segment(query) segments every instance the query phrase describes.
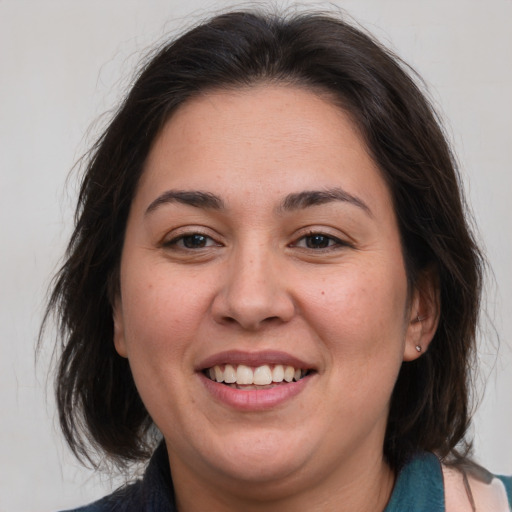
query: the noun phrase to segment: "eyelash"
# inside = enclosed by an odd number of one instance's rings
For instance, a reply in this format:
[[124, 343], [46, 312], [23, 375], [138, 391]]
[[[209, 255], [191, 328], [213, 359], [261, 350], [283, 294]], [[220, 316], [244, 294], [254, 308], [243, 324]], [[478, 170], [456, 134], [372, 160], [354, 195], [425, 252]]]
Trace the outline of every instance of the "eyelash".
[[[290, 245], [293, 247], [296, 247], [307, 250], [311, 250], [317, 252], [324, 252], [339, 249], [337, 248], [350, 246], [350, 244], [338, 238], [328, 234], [316, 231], [311, 231], [302, 236]], [[299, 244], [301, 241], [305, 241], [307, 245], [307, 240], [317, 237], [326, 240], [328, 245], [324, 247], [311, 247], [305, 246], [301, 247]]]
[[[198, 232], [190, 232], [181, 234], [169, 240], [163, 242], [162, 245], [165, 248], [177, 247], [180, 250], [190, 250], [192, 251], [200, 249], [204, 249], [208, 247], [221, 245], [208, 235], [204, 233]], [[187, 239], [190, 239], [194, 237], [199, 237], [207, 241], [207, 244], [199, 247], [188, 247], [185, 245]]]

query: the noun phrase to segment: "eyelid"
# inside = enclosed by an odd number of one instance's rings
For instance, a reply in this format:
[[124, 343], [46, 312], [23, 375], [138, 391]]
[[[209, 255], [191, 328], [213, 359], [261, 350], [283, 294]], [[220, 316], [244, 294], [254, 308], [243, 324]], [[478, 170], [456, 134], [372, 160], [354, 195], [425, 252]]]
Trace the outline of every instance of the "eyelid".
[[219, 240], [220, 237], [216, 236], [208, 229], [200, 226], [187, 226], [185, 227], [175, 229], [165, 235], [159, 245], [164, 248], [177, 247], [182, 250], [186, 251], [189, 250], [193, 251], [194, 249], [183, 247], [178, 247], [176, 243], [185, 238], [196, 235], [200, 235], [213, 241], [214, 243], [207, 246], [208, 247], [224, 245]]
[[[220, 244], [216, 243], [214, 239], [206, 235], [203, 235], [199, 233], [188, 234], [180, 235], [164, 243], [164, 247], [173, 247], [171, 246], [179, 247], [180, 250], [199, 250], [214, 246], [220, 246]], [[206, 245], [194, 248], [195, 247], [189, 247], [177, 245], [182, 241], [184, 242], [187, 238], [195, 236], [195, 235], [199, 235], [204, 238], [214, 242], [212, 243], [206, 243]]]
[[305, 237], [319, 235], [338, 240], [342, 243], [346, 243], [348, 244], [353, 242], [350, 236], [345, 233], [338, 228], [327, 226], [321, 226], [309, 225], [297, 230], [294, 235], [294, 239], [297, 240]]
[[[317, 236], [319, 237], [323, 237], [331, 241], [335, 242], [335, 245], [338, 245], [343, 244], [343, 241], [336, 237], [323, 233], [317, 232], [313, 232], [315, 233], [311, 233], [303, 235], [294, 242], [294, 245], [297, 245], [300, 241]], [[329, 247], [332, 246], [331, 244]]]

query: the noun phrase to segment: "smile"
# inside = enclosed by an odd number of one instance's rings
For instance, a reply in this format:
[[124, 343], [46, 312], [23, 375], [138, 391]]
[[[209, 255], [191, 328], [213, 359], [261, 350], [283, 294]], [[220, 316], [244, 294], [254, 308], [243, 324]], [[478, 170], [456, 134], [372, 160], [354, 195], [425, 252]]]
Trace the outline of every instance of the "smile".
[[216, 365], [205, 370], [204, 374], [211, 380], [218, 383], [223, 383], [236, 389], [266, 389], [278, 384], [296, 382], [308, 375], [309, 370], [294, 367], [290, 365], [277, 364], [273, 365], [265, 364], [257, 367], [253, 367], [242, 364], [226, 364], [224, 365]]

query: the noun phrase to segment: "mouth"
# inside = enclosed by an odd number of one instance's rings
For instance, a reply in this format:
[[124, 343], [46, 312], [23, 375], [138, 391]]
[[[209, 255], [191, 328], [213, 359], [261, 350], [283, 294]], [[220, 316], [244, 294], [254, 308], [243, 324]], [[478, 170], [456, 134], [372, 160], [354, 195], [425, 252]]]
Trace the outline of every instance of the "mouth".
[[249, 413], [276, 410], [284, 406], [311, 388], [314, 378], [319, 371], [318, 366], [286, 352], [270, 350], [262, 350], [255, 352], [239, 350], [230, 350], [214, 354], [199, 362], [195, 370], [199, 374], [207, 392], [215, 399], [213, 403], [218, 403], [240, 412]]
[[234, 389], [249, 390], [257, 390], [270, 389], [279, 386], [283, 386], [290, 383], [299, 381], [311, 374], [313, 370], [296, 367], [290, 365], [276, 364], [266, 364], [254, 367], [243, 364], [222, 364], [203, 369], [203, 374], [209, 379], [214, 382], [223, 384]]

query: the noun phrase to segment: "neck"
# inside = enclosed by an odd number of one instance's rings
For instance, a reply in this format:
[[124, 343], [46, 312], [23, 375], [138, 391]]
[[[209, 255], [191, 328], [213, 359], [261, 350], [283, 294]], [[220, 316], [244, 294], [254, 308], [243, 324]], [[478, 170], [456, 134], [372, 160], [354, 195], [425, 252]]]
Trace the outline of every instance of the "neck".
[[206, 510], [213, 512], [232, 512], [242, 510], [246, 512], [294, 512], [298, 510], [306, 510], [314, 512], [366, 512], [370, 510], [377, 512], [384, 511], [393, 490], [395, 475], [381, 456], [369, 461], [356, 460], [353, 464], [342, 463], [337, 468], [332, 468], [316, 478], [304, 478], [305, 475], [296, 475], [288, 477], [281, 482], [233, 482], [216, 478], [212, 480], [198, 478], [196, 473], [187, 471], [186, 467], [182, 467], [174, 461], [171, 462], [177, 507], [178, 512], [195, 512]]

